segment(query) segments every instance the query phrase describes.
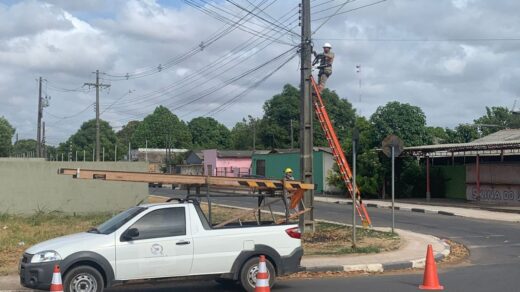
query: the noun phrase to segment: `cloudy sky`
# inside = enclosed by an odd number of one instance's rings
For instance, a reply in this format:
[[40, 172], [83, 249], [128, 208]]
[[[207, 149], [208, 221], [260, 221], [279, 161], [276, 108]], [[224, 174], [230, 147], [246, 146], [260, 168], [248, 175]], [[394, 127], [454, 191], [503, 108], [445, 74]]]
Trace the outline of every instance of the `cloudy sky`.
[[[78, 129], [82, 122], [94, 117], [95, 90], [82, 86], [86, 82], [95, 82], [94, 70], [100, 70], [101, 83], [111, 85], [100, 93], [102, 118], [108, 120], [116, 131], [131, 119], [141, 119], [160, 104], [165, 105], [185, 121], [201, 115], [214, 117], [229, 127], [247, 115], [262, 116], [262, 102], [279, 92], [286, 82], [297, 86], [299, 81], [298, 58], [295, 47], [299, 41], [298, 0], [236, 0], [232, 1], [116, 0], [74, 0], [22, 1], [0, 0], [0, 116], [6, 117], [17, 130], [20, 139], [35, 137], [38, 87], [37, 78], [44, 77], [43, 92], [52, 98], [44, 111], [48, 144], [57, 145]], [[331, 42], [336, 55], [335, 68], [327, 86], [351, 102], [360, 114], [368, 117], [381, 105], [393, 100], [420, 106], [426, 113], [429, 125], [447, 127], [471, 121], [485, 112], [485, 106], [505, 106], [511, 108], [520, 89], [519, 55], [520, 51], [520, 0], [389, 0], [355, 10], [378, 0], [312, 0], [312, 19], [314, 44], [319, 48], [324, 41]], [[361, 65], [361, 73], [356, 73], [356, 65]]]

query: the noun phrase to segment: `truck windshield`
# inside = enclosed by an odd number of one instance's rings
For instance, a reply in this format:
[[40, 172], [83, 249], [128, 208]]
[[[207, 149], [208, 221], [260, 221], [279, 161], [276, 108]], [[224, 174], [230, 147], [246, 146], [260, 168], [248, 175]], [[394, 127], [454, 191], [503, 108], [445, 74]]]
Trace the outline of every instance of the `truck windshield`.
[[103, 223], [96, 228], [92, 228], [87, 232], [105, 234], [109, 234], [115, 231], [127, 222], [140, 213], [147, 209], [144, 207], [134, 207], [122, 212]]

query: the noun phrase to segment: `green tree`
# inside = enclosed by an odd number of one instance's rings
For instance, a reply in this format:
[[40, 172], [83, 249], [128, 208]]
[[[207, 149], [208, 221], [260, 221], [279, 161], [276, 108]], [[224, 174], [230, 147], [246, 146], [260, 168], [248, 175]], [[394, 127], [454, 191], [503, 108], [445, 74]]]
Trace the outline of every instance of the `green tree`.
[[[78, 155], [78, 160], [83, 160], [83, 151], [85, 151], [85, 159], [88, 161], [92, 161], [92, 157], [95, 152], [96, 124], [96, 120], [93, 119], [83, 123], [78, 131], [68, 138], [66, 142], [60, 144], [57, 150], [57, 159], [60, 160], [63, 153], [64, 160], [68, 160], [69, 154], [72, 160], [75, 160], [77, 151]], [[102, 161], [103, 159], [102, 149], [105, 149], [104, 161], [113, 161], [116, 149], [114, 148], [117, 144], [117, 138], [114, 131], [107, 121], [100, 120], [100, 147], [101, 145], [100, 155]], [[126, 154], [119, 146], [118, 153], [118, 161]]]
[[294, 144], [298, 145], [299, 130], [299, 115], [300, 117], [299, 104], [300, 94], [298, 89], [291, 85], [287, 84], [283, 88], [282, 92], [274, 96], [265, 102], [263, 107], [264, 113], [262, 120], [258, 123], [257, 131], [259, 134], [260, 142], [265, 149], [274, 148], [290, 148], [291, 140], [290, 134], [291, 130], [291, 120], [292, 120]]
[[[264, 103], [264, 116], [260, 122], [259, 133], [261, 142], [265, 148], [289, 148], [291, 143], [290, 133], [291, 131], [291, 121], [292, 119], [293, 135], [294, 138], [293, 147], [299, 147], [299, 130], [300, 108], [300, 91], [292, 85], [285, 85], [281, 93], [274, 96]], [[333, 124], [340, 139], [349, 136], [350, 130], [355, 125], [355, 111], [350, 103], [345, 99], [340, 98], [335, 92], [325, 89], [322, 94], [323, 101], [326, 107], [330, 119]], [[314, 145], [319, 146], [328, 146], [326, 139], [318, 121], [313, 115], [314, 137]]]
[[432, 139], [433, 144], [438, 144], [449, 143], [447, 142], [449, 138], [445, 128], [439, 127], [427, 127], [427, 129], [426, 129], [428, 134]]
[[31, 152], [35, 153], [36, 151], [36, 147], [37, 143], [36, 140], [32, 139], [21, 139], [16, 142], [13, 146], [13, 152], [12, 150], [13, 155], [23, 155], [28, 153]]
[[[374, 132], [373, 125], [367, 121], [365, 117], [357, 117], [356, 120], [355, 126], [359, 131], [359, 141], [357, 147], [357, 176], [356, 176], [358, 187], [360, 188], [363, 197], [370, 196], [377, 196], [380, 191], [385, 173], [385, 169], [380, 161], [379, 156], [374, 144]], [[333, 171], [329, 173], [327, 177], [328, 183], [332, 184], [346, 192], [345, 185], [339, 174], [339, 168], [335, 164]], [[343, 150], [346, 151], [348, 162], [352, 163], [353, 159], [352, 142], [352, 135], [344, 137], [342, 145]]]
[[148, 148], [191, 148], [192, 144], [192, 137], [186, 124], [182, 121], [168, 109], [164, 106], [160, 106], [155, 109], [153, 113], [145, 117], [143, 121], [138, 125], [133, 134], [131, 140], [132, 144], [132, 148], [145, 147], [146, 141], [148, 141]]
[[467, 143], [479, 138], [480, 138], [480, 135], [475, 125], [461, 124], [460, 124], [454, 129], [446, 129], [447, 138], [447, 142], [450, 143]]
[[0, 157], [6, 157], [10, 155], [12, 148], [12, 139], [15, 132], [15, 130], [8, 121], [4, 117], [0, 117]]
[[432, 143], [432, 138], [429, 134], [426, 125], [426, 117], [424, 113], [419, 107], [404, 103], [395, 102], [390, 102], [383, 106], [378, 107], [375, 113], [371, 116], [370, 121], [374, 125], [376, 144], [380, 146], [382, 141], [388, 134], [394, 134], [401, 138], [406, 146], [413, 146], [424, 145]]
[[474, 120], [474, 123], [481, 128], [481, 135], [485, 136], [503, 129], [516, 128], [520, 128], [520, 115], [512, 113], [508, 108], [504, 107], [486, 107], [486, 114], [478, 119]]
[[256, 119], [249, 115], [248, 118], [236, 123], [230, 132], [231, 148], [238, 150], [253, 150], [253, 139], [256, 139], [256, 149], [263, 149], [263, 146], [258, 144], [258, 134], [257, 130], [260, 124], [260, 120]]
[[221, 124], [213, 118], [209, 117], [198, 117], [193, 119], [188, 123], [188, 127], [191, 134], [192, 138], [193, 147], [200, 149], [227, 149], [231, 146], [230, 135], [230, 131], [225, 125]]
[[116, 134], [117, 137], [120, 142], [126, 144], [131, 141], [131, 139], [134, 133], [138, 126], [141, 122], [140, 121], [132, 120], [134, 121], [130, 121], [119, 130]]

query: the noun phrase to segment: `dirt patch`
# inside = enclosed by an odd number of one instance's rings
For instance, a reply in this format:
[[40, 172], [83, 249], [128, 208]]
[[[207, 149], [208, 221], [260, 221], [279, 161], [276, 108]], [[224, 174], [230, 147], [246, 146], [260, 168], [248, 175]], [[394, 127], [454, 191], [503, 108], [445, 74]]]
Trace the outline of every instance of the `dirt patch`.
[[449, 266], [458, 265], [463, 263], [467, 263], [469, 258], [470, 252], [468, 248], [462, 244], [451, 240], [445, 240], [450, 246], [450, 254], [445, 258], [439, 262], [439, 265], [443, 267], [445, 266]]
[[356, 247], [352, 248], [352, 227], [328, 223], [319, 222], [316, 226], [316, 232], [303, 235], [303, 241], [304, 249], [306, 255], [332, 255], [358, 253], [377, 253], [399, 249], [400, 244], [400, 238], [396, 233], [376, 231], [371, 229], [356, 228]]

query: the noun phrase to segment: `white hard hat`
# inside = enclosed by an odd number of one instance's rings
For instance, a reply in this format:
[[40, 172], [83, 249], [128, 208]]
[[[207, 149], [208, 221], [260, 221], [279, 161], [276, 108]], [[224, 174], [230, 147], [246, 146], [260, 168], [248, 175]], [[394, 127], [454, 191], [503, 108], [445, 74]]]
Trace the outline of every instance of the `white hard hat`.
[[323, 48], [331, 48], [332, 47], [330, 43], [326, 42], [328, 43], [324, 43]]

